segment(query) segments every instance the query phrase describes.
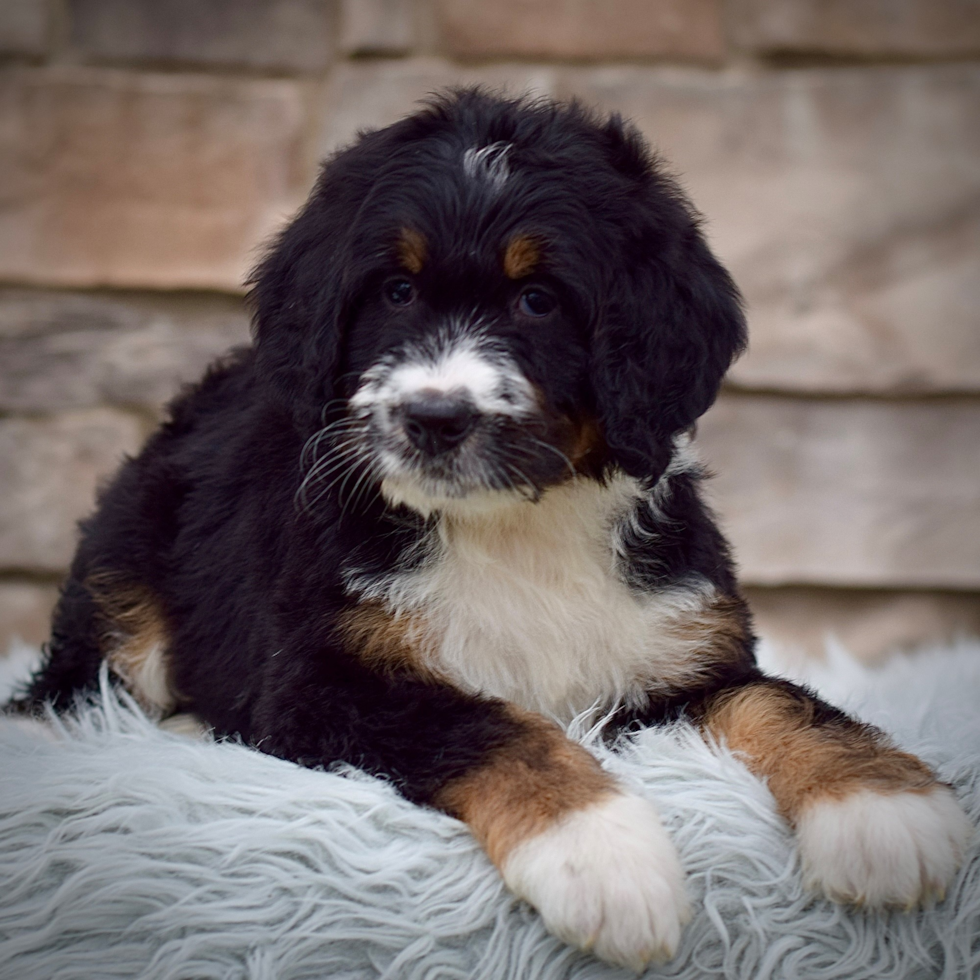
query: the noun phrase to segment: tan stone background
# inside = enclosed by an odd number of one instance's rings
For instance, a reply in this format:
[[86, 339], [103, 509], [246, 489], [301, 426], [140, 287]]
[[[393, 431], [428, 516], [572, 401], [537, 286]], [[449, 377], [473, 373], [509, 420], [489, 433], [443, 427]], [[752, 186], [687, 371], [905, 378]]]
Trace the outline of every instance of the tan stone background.
[[427, 92], [449, 83], [477, 81], [597, 104], [631, 115], [672, 163], [708, 219], [709, 236], [748, 296], [753, 344], [702, 427], [702, 449], [718, 473], [712, 494], [732, 539], [764, 631], [815, 649], [828, 629], [869, 657], [889, 648], [980, 630], [980, 0], [0, 0], [0, 648], [14, 633], [37, 642], [73, 546], [75, 521], [90, 509], [94, 488], [153, 426], [161, 404], [220, 350], [248, 336], [239, 287], [259, 244], [304, 198], [319, 158], [363, 128], [392, 122]]

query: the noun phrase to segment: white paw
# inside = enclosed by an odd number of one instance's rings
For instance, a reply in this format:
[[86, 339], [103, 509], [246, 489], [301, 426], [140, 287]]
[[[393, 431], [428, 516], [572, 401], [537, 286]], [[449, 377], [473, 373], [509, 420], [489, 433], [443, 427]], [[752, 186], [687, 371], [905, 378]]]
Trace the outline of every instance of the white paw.
[[797, 830], [806, 884], [839, 901], [875, 907], [892, 906], [910, 908], [933, 895], [941, 898], [960, 863], [974, 829], [948, 787], [939, 785], [926, 792], [903, 791], [890, 794], [861, 789], [839, 800], [823, 799], [810, 805], [798, 819]]
[[673, 956], [679, 943], [682, 925], [691, 917], [678, 855], [661, 823], [656, 809], [641, 797], [617, 795], [589, 808], [572, 812], [544, 832], [521, 843], [508, 856], [501, 872], [510, 889], [537, 908], [547, 928], [559, 937], [610, 962], [639, 970], [652, 960], [666, 960]]

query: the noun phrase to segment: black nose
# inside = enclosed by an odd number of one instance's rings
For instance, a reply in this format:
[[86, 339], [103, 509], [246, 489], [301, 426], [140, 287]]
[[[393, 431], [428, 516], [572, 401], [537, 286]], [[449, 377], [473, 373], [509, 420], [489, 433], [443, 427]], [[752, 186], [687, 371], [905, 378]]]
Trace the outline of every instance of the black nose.
[[435, 456], [448, 451], [462, 442], [475, 426], [479, 414], [469, 403], [458, 398], [434, 395], [416, 399], [404, 405], [402, 423], [406, 434], [411, 443], [426, 455]]

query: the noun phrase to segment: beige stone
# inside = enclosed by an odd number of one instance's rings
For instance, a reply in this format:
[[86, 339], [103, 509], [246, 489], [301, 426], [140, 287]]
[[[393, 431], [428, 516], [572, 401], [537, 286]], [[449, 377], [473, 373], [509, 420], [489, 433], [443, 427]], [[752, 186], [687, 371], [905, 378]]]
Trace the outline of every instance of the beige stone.
[[48, 638], [51, 614], [58, 595], [58, 589], [54, 584], [25, 580], [2, 580], [0, 584], [0, 659], [16, 641], [38, 646]]
[[561, 90], [631, 115], [667, 160], [706, 217], [707, 234], [748, 298], [751, 351], [732, 370], [732, 382], [750, 388], [848, 393], [980, 391], [980, 86], [980, 65], [813, 69], [766, 73], [618, 68], [567, 71]]
[[750, 588], [746, 591], [759, 634], [786, 654], [817, 658], [825, 656], [830, 643], [838, 643], [859, 659], [869, 662], [881, 661], [891, 654], [953, 643], [965, 638], [980, 638], [980, 595], [976, 592], [922, 592], [801, 588]]
[[400, 54], [409, 51], [416, 43], [416, 6], [413, 0], [342, 0], [340, 15], [340, 47], [345, 53], [361, 55], [368, 54]]
[[47, 51], [51, 29], [51, 6], [44, 0], [3, 0], [0, 4], [0, 53], [9, 54], [40, 55]]
[[466, 57], [509, 56], [586, 59], [655, 57], [719, 61], [725, 50], [721, 0], [493, 0], [438, 0], [437, 10], [446, 46], [455, 55]]
[[744, 47], [758, 51], [871, 56], [875, 55], [928, 56], [976, 54], [980, 51], [980, 10], [975, 0], [730, 0], [729, 18], [734, 38]]
[[38, 412], [110, 404], [148, 408], [154, 411], [176, 394], [181, 384], [199, 379], [208, 363], [232, 347], [249, 341], [248, 321], [241, 300], [233, 297], [201, 294], [166, 296], [56, 292], [0, 289], [0, 412]]
[[916, 401], [795, 399], [758, 395], [727, 395], [702, 420], [697, 444], [715, 476], [708, 489], [730, 538], [745, 582], [762, 585], [812, 584], [896, 588], [979, 589], [980, 580], [980, 400], [957, 398]]
[[451, 86], [481, 84], [493, 90], [515, 95], [528, 93], [540, 96], [554, 96], [557, 84], [556, 72], [553, 68], [529, 65], [498, 64], [481, 67], [462, 67], [433, 57], [400, 60], [356, 61], [339, 64], [333, 73], [323, 106], [321, 153], [326, 154], [352, 141], [360, 130], [384, 127], [418, 109], [420, 100]]
[[76, 522], [93, 510], [96, 487], [116, 470], [125, 453], [134, 453], [144, 437], [139, 419], [111, 409], [91, 409], [45, 419], [11, 418], [0, 419], [0, 571], [62, 572], [68, 565], [76, 545]]
[[72, 68], [9, 69], [0, 73], [0, 171], [5, 175], [0, 194], [0, 278], [38, 283], [83, 286], [97, 285], [239, 289], [259, 245], [299, 203], [310, 181], [300, 155], [303, 111], [300, 87], [294, 82]]
[[208, 64], [303, 72], [323, 71], [331, 61], [334, 43], [332, 4], [327, 0], [67, 0], [73, 47], [89, 59]]

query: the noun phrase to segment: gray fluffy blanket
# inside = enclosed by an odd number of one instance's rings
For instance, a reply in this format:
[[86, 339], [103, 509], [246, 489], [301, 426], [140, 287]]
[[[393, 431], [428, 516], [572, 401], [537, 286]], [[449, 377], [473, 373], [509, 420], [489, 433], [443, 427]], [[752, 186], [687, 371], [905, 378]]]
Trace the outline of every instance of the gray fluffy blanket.
[[[511, 898], [462, 823], [409, 804], [383, 782], [349, 770], [327, 773], [306, 770], [242, 747], [160, 731], [129, 702], [105, 689], [103, 699], [51, 730], [0, 719], [0, 979], [5, 980], [109, 980], [113, 978], [277, 980], [364, 978], [491, 980], [630, 977], [551, 938], [530, 908]], [[684, 726], [642, 733], [614, 754], [592, 745], [607, 767], [656, 801], [680, 849], [696, 911], [675, 961], [646, 973], [649, 977], [837, 980], [980, 977], [980, 852], [975, 839], [970, 858], [944, 903], [913, 913], [859, 913], [813, 897], [803, 890], [791, 835], [774, 811], [769, 791], [722, 748], [711, 748]], [[839, 651], [808, 679], [828, 697], [891, 732], [902, 746], [919, 753], [955, 785], [974, 822], [980, 822], [980, 644], [894, 660], [878, 672], [858, 666]], [[6, 661], [7, 674], [26, 668], [23, 654]]]

